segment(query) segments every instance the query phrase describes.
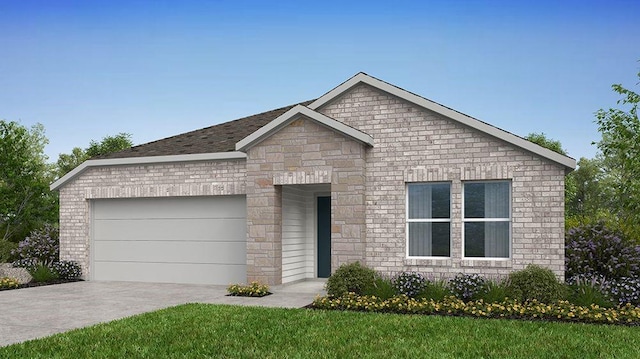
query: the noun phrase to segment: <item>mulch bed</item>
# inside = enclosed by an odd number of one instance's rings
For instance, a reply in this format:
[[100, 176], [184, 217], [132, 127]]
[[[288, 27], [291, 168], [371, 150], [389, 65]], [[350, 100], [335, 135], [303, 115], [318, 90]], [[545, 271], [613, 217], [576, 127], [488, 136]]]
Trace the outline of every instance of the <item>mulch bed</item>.
[[270, 292], [265, 293], [267, 294], [261, 295], [247, 295], [231, 294], [227, 294], [224, 296], [241, 297], [256, 298], [260, 298], [268, 296], [272, 294], [274, 294]]

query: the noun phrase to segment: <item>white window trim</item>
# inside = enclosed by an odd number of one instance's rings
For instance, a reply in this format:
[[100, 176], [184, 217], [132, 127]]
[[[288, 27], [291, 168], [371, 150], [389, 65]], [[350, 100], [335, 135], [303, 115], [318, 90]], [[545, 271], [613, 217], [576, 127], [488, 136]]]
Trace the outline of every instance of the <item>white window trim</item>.
[[[478, 180], [462, 181], [461, 186], [461, 216], [462, 220], [461, 235], [462, 244], [461, 249], [461, 254], [462, 260], [477, 261], [508, 261], [512, 259], [512, 220], [513, 216], [512, 209], [512, 205], [513, 201], [512, 196], [512, 179], [504, 179], [502, 180]], [[509, 218], [465, 218], [465, 192], [464, 187], [466, 183], [489, 183], [492, 182], [505, 182], [509, 183]], [[465, 257], [465, 222], [509, 222], [509, 228], [508, 249], [509, 257]]]
[[[453, 186], [451, 182], [443, 181], [430, 182], [409, 182], [405, 183], [405, 223], [405, 258], [410, 259], [446, 260], [452, 258], [451, 254], [453, 250], [452, 241], [452, 211], [453, 207], [452, 202], [452, 190]], [[448, 219], [439, 218], [425, 219], [409, 219], [409, 186], [413, 184], [448, 184], [450, 193], [449, 194], [450, 213]], [[409, 223], [444, 223], [448, 222], [450, 227], [449, 242], [449, 256], [409, 256]]]

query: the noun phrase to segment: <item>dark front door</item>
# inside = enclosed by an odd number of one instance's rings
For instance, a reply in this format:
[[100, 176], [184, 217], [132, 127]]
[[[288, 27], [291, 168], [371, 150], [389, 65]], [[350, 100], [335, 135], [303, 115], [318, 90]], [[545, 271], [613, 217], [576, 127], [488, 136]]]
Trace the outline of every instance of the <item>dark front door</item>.
[[318, 197], [317, 200], [317, 272], [319, 278], [326, 278], [330, 276], [331, 272], [331, 197]]

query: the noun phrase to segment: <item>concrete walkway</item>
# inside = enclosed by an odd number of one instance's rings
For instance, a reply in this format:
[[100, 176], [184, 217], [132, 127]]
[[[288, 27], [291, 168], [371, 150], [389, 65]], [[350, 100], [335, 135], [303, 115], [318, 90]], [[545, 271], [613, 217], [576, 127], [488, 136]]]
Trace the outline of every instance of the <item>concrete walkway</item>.
[[310, 304], [317, 295], [324, 295], [324, 280], [313, 280], [271, 288], [272, 295], [261, 298], [233, 297], [227, 296], [226, 286], [121, 282], [101, 282], [87, 281], [5, 291], [0, 291], [0, 346], [7, 345], [50, 335], [159, 309], [187, 303], [208, 303], [255, 306], [299, 308]]

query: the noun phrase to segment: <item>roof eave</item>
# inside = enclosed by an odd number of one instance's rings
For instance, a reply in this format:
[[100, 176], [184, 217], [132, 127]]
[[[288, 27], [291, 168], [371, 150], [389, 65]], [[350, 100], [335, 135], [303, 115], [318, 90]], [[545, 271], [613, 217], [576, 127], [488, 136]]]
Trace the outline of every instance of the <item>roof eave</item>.
[[81, 174], [91, 167], [102, 167], [128, 165], [141, 165], [165, 163], [205, 161], [218, 160], [246, 159], [246, 154], [242, 152], [233, 151], [231, 152], [223, 152], [176, 155], [154, 156], [119, 158], [87, 160], [65, 175], [50, 185], [51, 190], [58, 190], [67, 183]]

